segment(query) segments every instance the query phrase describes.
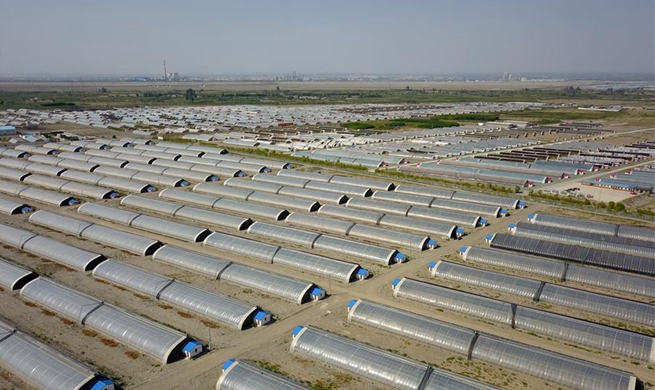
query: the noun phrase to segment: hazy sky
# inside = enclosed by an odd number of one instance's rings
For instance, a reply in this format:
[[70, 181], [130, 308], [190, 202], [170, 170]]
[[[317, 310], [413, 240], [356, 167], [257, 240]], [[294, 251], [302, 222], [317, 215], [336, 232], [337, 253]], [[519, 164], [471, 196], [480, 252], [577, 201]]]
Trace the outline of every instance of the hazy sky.
[[655, 72], [655, 0], [414, 0], [396, 1], [374, 0], [275, 1], [165, 0], [0, 0], [0, 76], [49, 74], [70, 75], [136, 75], [155, 76], [162, 73], [162, 59], [167, 61], [168, 70], [184, 74], [273, 73], [412, 73], [432, 73], [573, 72]]

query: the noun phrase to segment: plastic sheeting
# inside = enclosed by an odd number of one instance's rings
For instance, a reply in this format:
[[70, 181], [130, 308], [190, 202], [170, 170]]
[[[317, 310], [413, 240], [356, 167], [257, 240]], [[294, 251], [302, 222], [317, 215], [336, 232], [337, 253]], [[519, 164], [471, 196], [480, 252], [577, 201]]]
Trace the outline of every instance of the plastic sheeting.
[[602, 351], [648, 362], [655, 362], [655, 341], [653, 337], [574, 318], [525, 307], [517, 306], [515, 313], [514, 327], [527, 332], [531, 332], [565, 341], [598, 349]]
[[16, 202], [0, 198], [0, 214], [11, 215], [28, 213], [34, 210], [29, 206], [24, 203]]
[[394, 296], [411, 300], [481, 318], [506, 325], [511, 325], [512, 321], [512, 305], [508, 303], [484, 297], [458, 291], [444, 287], [421, 282], [410, 279], [404, 278], [394, 287]]
[[310, 228], [316, 230], [324, 231], [343, 235], [347, 235], [350, 230], [355, 224], [351, 222], [347, 222], [339, 220], [310, 215], [296, 213], [292, 213], [286, 218], [285, 222], [292, 225], [296, 225]]
[[423, 250], [428, 248], [429, 243], [436, 247], [436, 243], [427, 236], [401, 232], [375, 227], [366, 226], [366, 225], [357, 224], [352, 227], [348, 233], [348, 236], [364, 239], [375, 242], [383, 242], [389, 244], [393, 244], [417, 250]]
[[501, 364], [505, 367], [550, 381], [566, 385], [576, 389], [599, 390], [634, 389], [636, 378], [629, 373], [544, 350], [500, 339], [487, 335], [479, 335], [472, 353], [473, 358], [496, 364]]
[[307, 300], [310, 291], [314, 284], [305, 282], [269, 272], [237, 264], [232, 264], [223, 271], [220, 275], [220, 280], [226, 281], [243, 286], [252, 288], [269, 294], [296, 302], [297, 304], [301, 304]]
[[302, 230], [276, 225], [260, 222], [255, 222], [248, 228], [247, 233], [260, 236], [276, 241], [286, 243], [294, 243], [312, 248], [315, 242], [322, 234], [309, 232]]
[[600, 269], [579, 266], [574, 264], [570, 264], [567, 269], [565, 280], [616, 290], [655, 298], [655, 279], [636, 276]]
[[359, 300], [349, 309], [348, 320], [364, 324], [414, 339], [424, 343], [443, 348], [467, 355], [472, 341], [475, 335], [475, 331], [418, 315], [409, 312], [370, 302]]
[[23, 297], [48, 308], [65, 317], [70, 318], [82, 324], [86, 317], [103, 304], [102, 301], [69, 288], [42, 277], [39, 277], [26, 284], [20, 291], [20, 295]]
[[67, 195], [62, 194], [55, 192], [40, 189], [15, 183], [0, 180], [0, 192], [10, 195], [30, 200], [32, 200], [58, 207], [68, 206], [77, 203], [76, 199]]
[[[91, 386], [92, 380], [96, 377], [96, 373], [82, 364], [20, 331], [15, 331], [6, 337], [0, 337], [0, 360], [0, 365], [19, 377], [41, 389], [78, 389]], [[5, 329], [14, 329], [0, 321], [0, 336]]]
[[22, 288], [27, 282], [36, 277], [36, 275], [31, 271], [13, 264], [4, 259], [0, 258], [0, 286], [1, 286], [9, 290], [16, 290]]
[[164, 245], [155, 251], [152, 259], [160, 261], [182, 268], [209, 276], [214, 279], [218, 279], [221, 272], [227, 268], [231, 263], [230, 261], [208, 256], [200, 253], [183, 249], [169, 245]]
[[566, 267], [565, 263], [541, 258], [504, 251], [475, 247], [468, 247], [462, 254], [463, 259], [468, 262], [480, 263], [502, 268], [510, 269], [560, 279], [564, 278]]
[[120, 262], [115, 260], [109, 259], [95, 268], [93, 272], [93, 276], [148, 295], [155, 298], [166, 286], [172, 282], [171, 278], [165, 277], [125, 263]]
[[360, 269], [360, 265], [322, 256], [315, 255], [299, 251], [281, 248], [275, 255], [272, 263], [303, 270], [317, 274], [323, 275], [333, 279], [339, 280], [347, 283], [353, 280], [356, 272]]
[[503, 234], [495, 234], [490, 244], [492, 248], [504, 249], [539, 255], [586, 264], [610, 268], [652, 276], [655, 276], [655, 263], [652, 259], [633, 255], [607, 251], [561, 243], [556, 243], [524, 237], [515, 236]]
[[273, 262], [273, 257], [280, 247], [273, 245], [267, 244], [244, 238], [216, 232], [215, 232], [206, 237], [204, 245], [237, 254], [247, 256], [254, 259], [271, 263]]
[[396, 261], [395, 257], [399, 251], [376, 246], [324, 235], [320, 235], [314, 242], [314, 248], [327, 250], [361, 258], [373, 262], [380, 263], [387, 265]]
[[[243, 361], [229, 361], [224, 365], [224, 369], [216, 384], [216, 390], [260, 390], [264, 389], [271, 390], [309, 390], [309, 388], [296, 383], [286, 378], [247, 362]], [[229, 367], [225, 367], [229, 362]]]
[[521, 296], [533, 299], [538, 295], [542, 282], [521, 277], [483, 270], [452, 263], [443, 261], [439, 261], [432, 269], [431, 276], [485, 288], [493, 290]]

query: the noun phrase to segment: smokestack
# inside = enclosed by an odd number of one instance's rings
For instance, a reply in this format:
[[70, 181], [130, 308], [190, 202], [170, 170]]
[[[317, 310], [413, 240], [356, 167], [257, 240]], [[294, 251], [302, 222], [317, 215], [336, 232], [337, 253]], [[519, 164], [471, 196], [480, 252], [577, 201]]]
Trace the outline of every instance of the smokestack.
[[164, 59], [163, 63], [164, 73], [164, 80], [167, 80], [168, 79], [168, 75], [166, 67], [166, 63]]

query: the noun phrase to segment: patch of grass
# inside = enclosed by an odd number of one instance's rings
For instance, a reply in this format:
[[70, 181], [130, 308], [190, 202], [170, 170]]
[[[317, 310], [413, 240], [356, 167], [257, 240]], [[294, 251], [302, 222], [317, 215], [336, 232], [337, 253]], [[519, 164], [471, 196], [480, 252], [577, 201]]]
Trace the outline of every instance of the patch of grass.
[[99, 333], [95, 331], [87, 328], [84, 328], [82, 331], [83, 334], [89, 337], [96, 337], [98, 334]]
[[196, 317], [192, 314], [187, 312], [181, 311], [178, 310], [177, 313], [180, 317], [185, 318], [193, 318]]
[[212, 321], [207, 320], [205, 319], [201, 319], [200, 322], [205, 326], [209, 328], [215, 329], [219, 329], [220, 327], [220, 325]]
[[166, 310], [174, 309], [173, 308], [173, 306], [167, 304], [159, 303], [158, 306], [163, 309]]
[[124, 353], [127, 357], [133, 360], [137, 359], [140, 355], [140, 353], [136, 351], [129, 350]]

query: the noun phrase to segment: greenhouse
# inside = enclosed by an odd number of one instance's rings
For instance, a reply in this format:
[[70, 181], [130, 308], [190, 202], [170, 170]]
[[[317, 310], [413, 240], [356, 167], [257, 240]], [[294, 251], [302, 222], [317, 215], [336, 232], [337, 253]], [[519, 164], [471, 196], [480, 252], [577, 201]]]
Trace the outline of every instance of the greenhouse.
[[306, 189], [337, 193], [349, 196], [370, 197], [374, 192], [369, 188], [358, 186], [342, 184], [337, 184], [321, 182], [310, 181], [303, 187]]
[[225, 269], [220, 275], [220, 280], [230, 282], [241, 286], [248, 287], [261, 291], [267, 294], [283, 298], [301, 304], [309, 300], [309, 294], [314, 286], [314, 284], [297, 280], [281, 275], [237, 264], [232, 264]]
[[5, 157], [22, 158], [26, 158], [30, 156], [30, 154], [26, 152], [17, 150], [4, 148], [0, 148], [0, 156]]
[[651, 241], [622, 237], [606, 235], [592, 232], [578, 230], [566, 229], [562, 227], [557, 227], [545, 225], [541, 225], [523, 222], [518, 222], [515, 227], [519, 228], [533, 230], [544, 232], [571, 235], [569, 236], [579, 237], [591, 240], [600, 241], [608, 243], [613, 243], [625, 245], [631, 245], [641, 247], [650, 248], [651, 250], [655, 250], [655, 242]]
[[434, 198], [449, 199], [454, 195], [456, 191], [444, 189], [435, 188], [431, 187], [425, 187], [402, 184], [397, 185], [394, 191], [399, 193], [425, 196]]
[[300, 188], [287, 186], [282, 186], [277, 193], [282, 196], [286, 196], [302, 198], [317, 201], [322, 203], [339, 204], [343, 204], [348, 201], [348, 197], [341, 193], [337, 193], [314, 190]]
[[614, 297], [606, 295], [579, 290], [563, 286], [546, 283], [543, 288], [539, 297], [539, 301], [552, 304], [565, 306], [581, 310], [600, 314], [609, 317], [646, 325], [652, 328], [655, 327], [655, 305]]
[[324, 174], [315, 172], [309, 172], [293, 170], [282, 170], [277, 173], [278, 176], [290, 177], [309, 180], [315, 181], [328, 182], [333, 176], [328, 174]]
[[643, 247], [632, 244], [619, 243], [608, 240], [598, 240], [565, 233], [564, 231], [560, 232], [545, 231], [537, 229], [531, 229], [530, 224], [520, 223], [512, 227], [511, 230], [514, 235], [563, 243], [593, 248], [603, 250], [626, 253], [655, 259], [655, 249], [651, 248]]
[[28, 213], [33, 211], [33, 208], [28, 205], [24, 203], [16, 202], [0, 198], [0, 214], [11, 215]]
[[[30, 156], [26, 159], [31, 162], [45, 164], [54, 166], [58, 166], [61, 162], [65, 161], [65, 159], [58, 157], [51, 156], [45, 155], [33, 155], [35, 156]], [[7, 159], [0, 159], [0, 164], [6, 160], [9, 160]]]
[[290, 213], [284, 221], [289, 224], [310, 228], [314, 230], [324, 231], [342, 235], [347, 235], [351, 228], [356, 225], [355, 223], [342, 221], [340, 220], [327, 218], [311, 215], [295, 213]]
[[91, 389], [114, 390], [114, 385], [112, 381], [103, 377], [93, 370], [47, 345], [5, 323], [0, 321], [0, 366], [29, 383], [40, 389]]
[[617, 236], [620, 237], [633, 239], [646, 241], [655, 242], [655, 229], [622, 225], [618, 225]]
[[346, 204], [346, 207], [378, 212], [397, 214], [404, 216], [406, 216], [408, 212], [412, 206], [404, 204], [383, 201], [371, 199], [361, 198], [350, 198]]
[[20, 295], [25, 298], [40, 305], [44, 306], [65, 317], [70, 318], [79, 323], [84, 324], [85, 319], [99, 307], [103, 305], [103, 302], [93, 297], [81, 293], [75, 290], [39, 276], [25, 285], [20, 291]]
[[317, 210], [318, 215], [324, 215], [328, 217], [333, 217], [351, 220], [364, 222], [377, 225], [381, 218], [383, 218], [385, 214], [372, 211], [360, 210], [340, 206], [328, 205], [322, 205], [318, 211]]
[[246, 230], [250, 234], [257, 235], [276, 241], [284, 243], [293, 243], [313, 248], [316, 241], [322, 234], [309, 232], [302, 230], [276, 225], [260, 222], [255, 222]]
[[103, 304], [87, 316], [83, 324], [88, 327], [113, 338], [120, 342], [125, 344], [157, 359], [164, 364], [170, 363], [181, 355], [181, 349], [189, 338], [184, 334], [178, 331], [146, 319], [130, 314], [108, 304]]
[[475, 247], [466, 247], [460, 249], [460, 253], [464, 261], [490, 265], [496, 267], [510, 269], [563, 280], [567, 267], [565, 263], [556, 261], [504, 251]]
[[566, 229], [583, 231], [606, 235], [615, 236], [618, 229], [618, 225], [609, 223], [595, 221], [591, 221], [587, 219], [584, 220], [559, 216], [539, 214], [531, 214], [528, 218], [530, 222], [540, 225], [560, 227]]
[[449, 238], [460, 238], [463, 231], [456, 226], [411, 218], [391, 215], [384, 215], [379, 221], [378, 225], [385, 227], [395, 228], [401, 230], [413, 230], [431, 235]]
[[282, 176], [278, 176], [264, 173], [259, 173], [252, 176], [252, 180], [254, 181], [274, 184], [280, 186], [290, 186], [304, 188], [305, 184], [309, 183], [309, 180]]
[[496, 388], [450, 372], [439, 368], [434, 368], [396, 354], [325, 331], [316, 328], [299, 326], [293, 332], [293, 339], [291, 345], [291, 351], [316, 359], [323, 362], [398, 389], [417, 390], [492, 390]]
[[429, 366], [389, 352], [381, 350], [353, 340], [311, 327], [297, 327], [294, 331], [291, 346], [291, 351], [346, 370], [356, 374], [382, 383], [398, 389], [419, 390], [424, 379], [430, 373]]
[[222, 373], [217, 382], [216, 386], [216, 390], [259, 390], [263, 389], [278, 390], [309, 390], [309, 388], [292, 381], [287, 378], [245, 361], [232, 359], [225, 362], [222, 366]]
[[159, 293], [158, 299], [213, 319], [220, 322], [241, 330], [254, 324], [253, 319], [255, 315], [258, 311], [257, 307], [235, 299], [200, 289], [188, 284], [177, 281], [174, 281]]
[[655, 276], [655, 263], [652, 259], [633, 255], [606, 251], [561, 243], [556, 243], [524, 237], [515, 236], [503, 234], [495, 234], [490, 239], [490, 244], [492, 248], [511, 250], [554, 258], [625, 271], [642, 274], [650, 276]]
[[121, 200], [120, 205], [132, 207], [138, 209], [142, 209], [156, 212], [168, 215], [175, 215], [175, 212], [186, 206], [182, 205], [139, 196], [132, 195], [128, 195]]
[[57, 164], [58, 166], [85, 172], [90, 172], [99, 166], [99, 165], [82, 161], [67, 159], [65, 159]]
[[32, 174], [19, 169], [3, 167], [0, 167], [0, 178], [9, 180], [18, 181], [23, 181], [27, 177], [28, 177]]
[[355, 224], [348, 232], [348, 237], [355, 237], [375, 242], [382, 242], [401, 246], [418, 250], [433, 249], [437, 246], [437, 243], [428, 236], [424, 236], [396, 231], [375, 227], [368, 226], [359, 224]]
[[[129, 160], [119, 159], [115, 159], [103, 157], [91, 156], [86, 162], [99, 165], [101, 169], [102, 168], [113, 168], [118, 169], [123, 167], [129, 163]], [[68, 158], [70, 157], [65, 157]]]
[[[36, 278], [37, 276], [34, 272], [18, 266], [0, 257], [0, 286], [1, 286], [9, 290], [16, 290], [20, 289], [28, 282]], [[2, 337], [0, 334], [0, 340]]]
[[430, 276], [489, 289], [496, 291], [517, 295], [531, 299], [538, 300], [539, 291], [542, 286], [542, 282], [517, 276], [483, 270], [443, 261], [429, 263]]
[[254, 191], [246, 197], [248, 202], [258, 202], [270, 205], [273, 205], [286, 208], [303, 210], [309, 212], [317, 211], [321, 204], [315, 200], [301, 199], [297, 199], [291, 197], [256, 191]]
[[329, 183], [334, 184], [338, 184], [350, 186], [362, 187], [366, 189], [378, 190], [389, 191], [394, 190], [395, 187], [393, 183], [367, 179], [334, 175], [329, 179]]
[[[245, 201], [250, 195], [255, 193], [255, 191], [221, 185], [213, 183], [200, 183], [193, 187], [193, 191], [207, 194], [216, 195], [216, 196], [233, 198]], [[262, 193], [267, 196], [271, 196], [273, 195], [266, 193]]]
[[26, 184], [34, 185], [58, 191], [67, 192], [77, 195], [95, 198], [98, 199], [108, 199], [117, 196], [116, 192], [110, 189], [106, 188], [77, 183], [70, 181], [57, 178], [32, 174], [22, 180]]
[[92, 273], [94, 277], [116, 284], [147, 295], [155, 299], [160, 292], [173, 282], [173, 279], [156, 274], [141, 268], [124, 263], [111, 259], [109, 259], [96, 267]]
[[522, 207], [523, 203], [517, 199], [514, 199], [496, 196], [461, 192], [457, 190], [453, 195], [451, 199], [456, 200], [496, 206], [502, 207], [506, 209], [513, 210]]
[[174, 189], [167, 188], [161, 191], [158, 196], [161, 198], [173, 200], [207, 207], [211, 208], [220, 198], [213, 196], [201, 194], [185, 191]]
[[470, 347], [476, 332], [472, 330], [414, 314], [409, 312], [362, 300], [356, 300], [348, 303], [348, 321], [356, 322], [411, 338], [427, 344], [457, 352], [468, 356]]
[[634, 390], [636, 381], [636, 377], [629, 373], [553, 352], [502, 339], [490, 335], [482, 334], [477, 339], [471, 355], [472, 359], [477, 359], [499, 365], [549, 381], [558, 383], [578, 389], [595, 390], [614, 390], [619, 389]]
[[[355, 278], [361, 278], [365, 279], [368, 275], [368, 271], [361, 269], [359, 265], [339, 260], [326, 257], [289, 249], [281, 248], [274, 254], [273, 263], [277, 265], [282, 265], [291, 268], [299, 269], [318, 274], [347, 283], [355, 280]], [[363, 273], [358, 272], [363, 271]]]
[[407, 299], [469, 315], [485, 319], [497, 323], [508, 325], [512, 325], [512, 304], [472, 294], [459, 291], [444, 287], [421, 282], [411, 279], [403, 278], [402, 280], [396, 279], [392, 282], [394, 296]]
[[526, 307], [517, 306], [515, 311], [514, 326], [517, 329], [559, 339], [580, 345], [591, 347], [605, 352], [628, 357], [651, 363], [655, 362], [655, 338], [641, 334], [592, 322]]
[[91, 224], [87, 222], [40, 210], [30, 216], [29, 221], [35, 224], [74, 235], [143, 256], [152, 254], [161, 244], [158, 240], [151, 239], [108, 227], [96, 224]]
[[230, 261], [208, 256], [204, 254], [184, 249], [169, 245], [164, 245], [155, 251], [152, 256], [154, 260], [160, 261], [174, 266], [182, 268], [208, 276], [215, 280], [219, 278], [221, 274], [232, 262]]
[[397, 250], [389, 249], [378, 246], [361, 243], [339, 238], [324, 235], [320, 235], [315, 241], [313, 245], [314, 248], [337, 252], [347, 255], [358, 257], [369, 261], [386, 265], [404, 261], [404, 255], [400, 254]]
[[565, 280], [586, 284], [639, 295], [655, 298], [655, 279], [631, 275], [600, 269], [580, 266], [573, 264], [569, 264], [565, 276]]
[[93, 216], [100, 219], [117, 222], [121, 224], [130, 225], [135, 219], [141, 215], [141, 214], [98, 204], [87, 202], [78, 207], [78, 213]]
[[423, 206], [426, 207], [431, 207], [431, 205], [435, 200], [436, 198], [429, 197], [420, 195], [414, 195], [399, 193], [391, 191], [375, 191], [372, 195], [373, 199], [385, 201], [389, 201], [406, 204]]
[[[564, 355], [508, 340], [495, 337], [404, 311], [377, 304], [359, 300], [349, 302], [348, 320], [364, 324], [417, 340], [431, 345], [448, 349], [465, 355], [473, 359], [478, 359], [544, 379], [576, 388], [593, 390], [605, 388], [609, 389], [628, 388], [629, 374], [610, 369], [593, 363], [568, 357]], [[607, 376], [599, 375], [606, 379], [607, 384], [599, 387], [598, 374], [607, 372], [613, 373]]]
[[269, 263], [273, 263], [273, 258], [280, 247], [278, 246], [267, 244], [244, 238], [239, 237], [217, 232], [215, 232], [206, 237], [204, 245], [220, 249], [229, 252], [241, 255], [247, 256], [250, 258], [255, 259]]

